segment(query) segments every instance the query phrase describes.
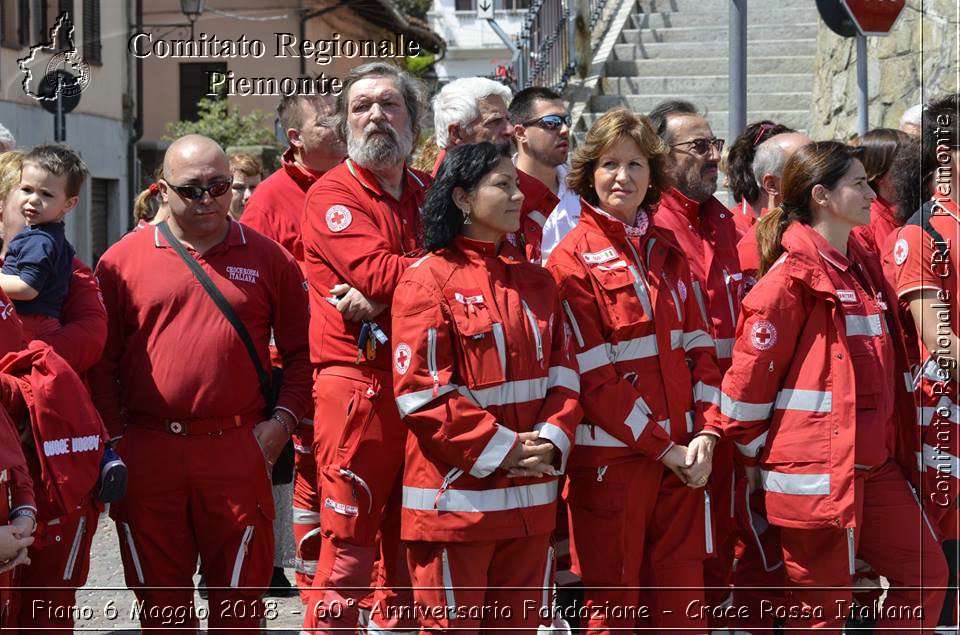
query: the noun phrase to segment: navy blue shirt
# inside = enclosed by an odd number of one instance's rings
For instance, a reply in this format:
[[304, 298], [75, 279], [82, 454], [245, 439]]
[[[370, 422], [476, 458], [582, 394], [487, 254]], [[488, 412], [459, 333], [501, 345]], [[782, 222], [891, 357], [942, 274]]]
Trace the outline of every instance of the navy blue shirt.
[[65, 236], [65, 226], [63, 222], [29, 226], [11, 240], [1, 273], [17, 276], [40, 294], [31, 301], [13, 300], [18, 313], [26, 315], [41, 315], [59, 318], [62, 306], [68, 290], [72, 274], [72, 263], [75, 252]]

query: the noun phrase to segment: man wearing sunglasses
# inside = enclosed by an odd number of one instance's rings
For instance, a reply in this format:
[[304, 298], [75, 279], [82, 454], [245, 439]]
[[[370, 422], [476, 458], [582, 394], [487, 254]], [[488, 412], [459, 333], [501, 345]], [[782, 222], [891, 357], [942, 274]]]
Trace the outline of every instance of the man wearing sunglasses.
[[[145, 630], [166, 628], [165, 615], [193, 615], [193, 576], [199, 554], [212, 607], [232, 606], [232, 611], [210, 610], [210, 627], [235, 631], [258, 628], [262, 609], [259, 599], [271, 581], [274, 547], [270, 468], [309, 405], [311, 374], [307, 337], [307, 300], [301, 270], [291, 255], [273, 241], [228, 217], [231, 177], [227, 157], [217, 143], [200, 135], [186, 135], [169, 146], [164, 159], [160, 194], [170, 213], [165, 221], [115, 243], [101, 258], [96, 270], [108, 318], [108, 340], [102, 359], [89, 373], [94, 399], [112, 436], [124, 435], [115, 448], [128, 466], [128, 495], [110, 509], [118, 528], [126, 581], [145, 607], [140, 623]], [[261, 368], [269, 368], [271, 335], [282, 360], [284, 375], [275, 406], [269, 413], [257, 368], [239, 332], [204, 289], [184, 258], [194, 259], [233, 310], [246, 331]], [[195, 616], [186, 626], [198, 627]]]
[[546, 261], [551, 251], [579, 220], [580, 210], [579, 196], [567, 188], [566, 181], [571, 119], [560, 95], [548, 88], [532, 87], [519, 92], [510, 104], [510, 118], [514, 125], [514, 135], [517, 151], [515, 161], [522, 191], [525, 197], [521, 215], [521, 228], [514, 238], [524, 250], [529, 260], [538, 264]]
[[433, 99], [434, 125], [437, 145], [440, 150], [435, 162], [432, 174], [435, 178], [447, 150], [459, 145], [486, 141], [494, 143], [509, 143], [513, 136], [513, 130], [507, 109], [512, 94], [509, 88], [499, 82], [483, 77], [470, 77], [455, 80], [444, 86]]
[[[676, 186], [662, 196], [658, 210], [653, 216], [654, 223], [673, 232], [682, 251], [688, 255], [694, 295], [707, 324], [711, 325], [721, 371], [729, 369], [739, 310], [742, 280], [737, 251], [738, 234], [732, 214], [714, 195], [717, 189], [719, 163], [724, 140], [716, 137], [706, 119], [693, 104], [679, 99], [658, 104], [648, 116], [667, 146], [674, 163]], [[725, 594], [711, 591], [711, 587], [726, 587], [733, 561], [733, 550], [736, 540], [735, 527], [731, 513], [731, 484], [733, 477], [733, 452], [731, 443], [722, 443], [715, 448], [712, 459], [713, 468], [707, 490], [706, 520], [714, 533], [716, 549], [703, 561], [708, 604], [720, 604]], [[712, 442], [701, 434], [691, 444]], [[677, 556], [693, 560], [696, 553]], [[721, 628], [716, 623], [710, 628]]]

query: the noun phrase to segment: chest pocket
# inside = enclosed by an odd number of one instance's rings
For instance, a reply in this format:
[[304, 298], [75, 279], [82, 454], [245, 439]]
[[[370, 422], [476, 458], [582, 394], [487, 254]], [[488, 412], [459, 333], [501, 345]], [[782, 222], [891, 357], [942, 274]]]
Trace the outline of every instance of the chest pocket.
[[[623, 260], [590, 266], [590, 272], [596, 283], [601, 306], [613, 330], [627, 327], [651, 320], [652, 314], [649, 292], [636, 267]], [[623, 266], [617, 266], [621, 261]]]
[[874, 410], [879, 406], [881, 386], [885, 383], [879, 380], [888, 369], [883, 364], [883, 352], [885, 327], [883, 314], [861, 315], [845, 314], [847, 333], [847, 339], [855, 376], [857, 410]]
[[446, 290], [445, 295], [453, 318], [459, 355], [459, 364], [462, 377], [468, 388], [481, 388], [500, 384], [505, 381], [506, 358], [506, 346], [502, 324], [493, 321], [485, 303], [486, 299], [479, 290]]

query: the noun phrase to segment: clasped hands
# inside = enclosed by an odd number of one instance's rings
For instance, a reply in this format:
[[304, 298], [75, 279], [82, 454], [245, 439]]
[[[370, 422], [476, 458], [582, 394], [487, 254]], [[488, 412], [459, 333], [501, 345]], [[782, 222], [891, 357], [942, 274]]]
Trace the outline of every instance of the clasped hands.
[[545, 475], [556, 475], [554, 461], [556, 457], [556, 447], [551, 441], [539, 437], [539, 432], [518, 433], [519, 440], [502, 461], [499, 467], [507, 471], [507, 476], [512, 478], [519, 477], [541, 477]]
[[26, 516], [20, 516], [7, 525], [0, 527], [0, 573], [6, 572], [22, 564], [29, 565], [28, 548], [34, 541], [33, 533], [36, 527], [33, 519]]
[[695, 437], [688, 446], [675, 445], [659, 460], [689, 487], [696, 488], [705, 486], [712, 469], [712, 458], [717, 438], [707, 434], [702, 434]]

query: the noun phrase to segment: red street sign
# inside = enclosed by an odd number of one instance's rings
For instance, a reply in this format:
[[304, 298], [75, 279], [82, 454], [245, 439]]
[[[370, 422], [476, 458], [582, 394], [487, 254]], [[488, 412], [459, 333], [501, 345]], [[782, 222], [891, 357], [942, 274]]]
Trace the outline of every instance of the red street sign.
[[906, 5], [906, 0], [842, 0], [843, 4], [849, 13], [854, 23], [862, 35], [884, 36], [889, 34]]

